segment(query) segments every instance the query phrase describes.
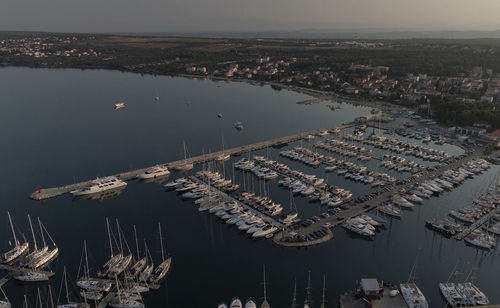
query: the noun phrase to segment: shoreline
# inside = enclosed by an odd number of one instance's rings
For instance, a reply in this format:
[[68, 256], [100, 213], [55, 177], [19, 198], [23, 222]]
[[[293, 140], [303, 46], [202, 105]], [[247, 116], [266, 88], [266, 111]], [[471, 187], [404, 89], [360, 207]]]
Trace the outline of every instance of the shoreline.
[[[99, 70], [114, 71], [128, 73], [153, 76], [155, 77], [160, 76], [194, 79], [199, 79], [215, 81], [238, 82], [246, 83], [255, 86], [267, 85], [273, 87], [278, 87], [293, 92], [307, 95], [318, 101], [317, 103], [321, 103], [333, 100], [336, 100], [333, 102], [341, 104], [345, 103], [357, 106], [364, 106], [373, 108], [377, 108], [385, 112], [394, 108], [403, 107], [389, 102], [381, 101], [369, 101], [363, 98], [356, 98], [339, 94], [334, 92], [330, 92], [284, 84], [277, 82], [262, 81], [240, 78], [231, 78], [220, 76], [187, 74], [183, 73], [171, 74], [144, 72], [122, 68], [115, 68], [96, 66], [87, 67], [69, 66], [58, 67], [50, 66], [35, 66], [23, 65], [1, 64], [0, 62], [0, 68], [7, 68], [11, 67], [16, 68], [43, 69], [54, 69]], [[300, 101], [295, 103], [303, 104]]]

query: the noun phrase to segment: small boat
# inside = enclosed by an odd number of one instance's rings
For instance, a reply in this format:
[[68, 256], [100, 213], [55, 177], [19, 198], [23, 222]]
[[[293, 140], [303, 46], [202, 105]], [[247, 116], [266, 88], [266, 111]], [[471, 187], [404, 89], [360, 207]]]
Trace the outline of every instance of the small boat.
[[153, 167], [138, 175], [137, 178], [140, 179], [144, 180], [149, 179], [160, 177], [165, 177], [170, 174], [170, 172], [168, 168], [164, 166], [156, 165], [158, 166]]
[[222, 113], [218, 113], [217, 116], [219, 118], [223, 118], [223, 114]]
[[120, 109], [125, 107], [125, 103], [123, 102], [119, 102], [114, 104], [114, 108], [115, 110]]
[[242, 130], [244, 128], [242, 122], [236, 122], [234, 125], [234, 127], [238, 130]]

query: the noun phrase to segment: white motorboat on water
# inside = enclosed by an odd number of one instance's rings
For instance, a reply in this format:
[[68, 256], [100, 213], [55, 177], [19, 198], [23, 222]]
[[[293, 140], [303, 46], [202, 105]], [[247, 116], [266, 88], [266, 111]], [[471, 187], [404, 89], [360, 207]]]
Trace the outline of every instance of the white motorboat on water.
[[145, 172], [138, 175], [137, 178], [144, 180], [146, 179], [150, 179], [169, 176], [170, 172], [169, 170], [166, 166], [157, 165], [145, 171]]
[[114, 104], [114, 109], [117, 110], [115, 109], [120, 109], [125, 107], [125, 103], [123, 102], [119, 102]]
[[96, 180], [92, 181], [90, 185], [86, 187], [73, 190], [70, 193], [76, 196], [86, 195], [99, 193], [104, 191], [121, 189], [128, 185], [127, 183], [121, 180], [114, 176], [107, 176], [109, 177], [97, 178]]

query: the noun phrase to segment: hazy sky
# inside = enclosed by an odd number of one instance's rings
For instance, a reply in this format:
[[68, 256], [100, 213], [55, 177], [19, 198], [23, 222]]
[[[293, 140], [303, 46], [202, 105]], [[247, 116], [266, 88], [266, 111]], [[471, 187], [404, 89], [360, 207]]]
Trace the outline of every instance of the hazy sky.
[[159, 31], [165, 32], [200, 31], [239, 31], [317, 29], [351, 29], [355, 28], [390, 29], [436, 29], [441, 30], [500, 29], [500, 0], [0, 0], [0, 30], [29, 30], [69, 32], [136, 32]]

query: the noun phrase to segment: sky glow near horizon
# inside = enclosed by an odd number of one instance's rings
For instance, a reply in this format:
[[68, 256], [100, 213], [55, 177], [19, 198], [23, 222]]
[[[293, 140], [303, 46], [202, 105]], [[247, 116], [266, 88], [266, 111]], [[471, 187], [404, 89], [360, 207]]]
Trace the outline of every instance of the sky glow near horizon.
[[2, 0], [0, 15], [0, 30], [20, 30], [74, 32], [185, 32], [224, 31], [292, 31], [300, 29], [321, 29], [328, 30], [351, 29], [404, 31], [413, 29], [422, 30], [500, 30], [500, 0], [321, 0], [133, 0]]

